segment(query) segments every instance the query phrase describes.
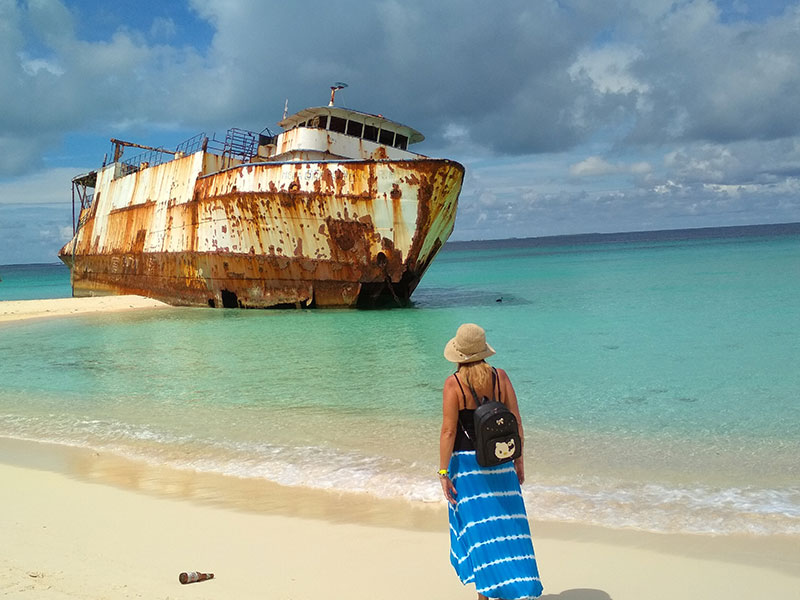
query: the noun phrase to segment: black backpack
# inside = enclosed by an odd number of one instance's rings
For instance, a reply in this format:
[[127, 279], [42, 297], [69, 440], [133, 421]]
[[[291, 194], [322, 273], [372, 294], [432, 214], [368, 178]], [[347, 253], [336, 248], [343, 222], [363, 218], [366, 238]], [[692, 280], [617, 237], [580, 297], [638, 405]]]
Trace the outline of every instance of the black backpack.
[[[474, 442], [476, 453], [476, 459], [479, 465], [485, 467], [491, 467], [511, 461], [521, 456], [522, 450], [517, 420], [515, 416], [500, 400], [499, 382], [496, 370], [492, 367], [492, 389], [497, 384], [497, 400], [491, 400], [484, 396], [480, 400], [471, 385], [470, 389], [477, 406], [474, 413], [475, 437]], [[456, 375], [456, 380], [464, 395], [464, 391]], [[464, 433], [471, 439], [465, 428]]]

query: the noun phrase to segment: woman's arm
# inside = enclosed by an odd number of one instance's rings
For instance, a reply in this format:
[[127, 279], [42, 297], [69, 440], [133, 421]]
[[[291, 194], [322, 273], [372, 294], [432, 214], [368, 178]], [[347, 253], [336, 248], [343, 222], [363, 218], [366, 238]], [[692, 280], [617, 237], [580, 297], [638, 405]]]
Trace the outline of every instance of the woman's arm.
[[[458, 413], [459, 409], [458, 394], [456, 390], [457, 384], [453, 376], [446, 378], [443, 390], [443, 414], [440, 438], [440, 470], [447, 470], [452, 453], [458, 424]], [[452, 504], [456, 503], [455, 497], [456, 491], [449, 477], [439, 477], [445, 497]]]
[[[500, 380], [501, 390], [503, 402], [507, 407], [515, 416], [517, 420], [520, 439], [523, 451], [524, 449], [524, 432], [517, 399], [516, 394], [509, 378], [505, 371], [498, 368], [497, 370]], [[515, 468], [521, 485], [524, 481], [525, 477], [524, 466], [524, 457], [522, 453], [515, 461]]]

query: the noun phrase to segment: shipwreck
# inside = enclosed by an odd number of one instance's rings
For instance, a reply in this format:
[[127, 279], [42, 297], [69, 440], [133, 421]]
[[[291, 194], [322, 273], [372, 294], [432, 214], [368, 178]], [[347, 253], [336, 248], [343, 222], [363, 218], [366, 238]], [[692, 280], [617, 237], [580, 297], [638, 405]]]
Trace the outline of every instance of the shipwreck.
[[[73, 178], [73, 237], [59, 252], [59, 258], [70, 268], [73, 296], [136, 294], [151, 297], [173, 305], [256, 308], [277, 307], [345, 307], [407, 304], [422, 276], [453, 229], [464, 170], [458, 162], [416, 154], [407, 148], [425, 138], [416, 130], [386, 118], [334, 105], [335, 86], [328, 106], [304, 109], [280, 121], [281, 134], [230, 129], [222, 140], [199, 133], [171, 151], [113, 139], [113, 158], [97, 169]], [[130, 160], [122, 160], [127, 148], [137, 148], [146, 152]]]

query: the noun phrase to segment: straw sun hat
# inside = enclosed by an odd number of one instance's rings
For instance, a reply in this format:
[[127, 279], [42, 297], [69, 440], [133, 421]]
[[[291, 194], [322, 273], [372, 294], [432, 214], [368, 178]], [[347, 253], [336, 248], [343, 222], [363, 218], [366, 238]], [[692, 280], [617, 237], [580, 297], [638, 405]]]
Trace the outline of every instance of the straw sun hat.
[[456, 336], [447, 343], [444, 349], [444, 355], [447, 360], [454, 363], [466, 363], [477, 362], [495, 354], [495, 350], [486, 342], [484, 329], [475, 324], [469, 323], [465, 323], [458, 328]]

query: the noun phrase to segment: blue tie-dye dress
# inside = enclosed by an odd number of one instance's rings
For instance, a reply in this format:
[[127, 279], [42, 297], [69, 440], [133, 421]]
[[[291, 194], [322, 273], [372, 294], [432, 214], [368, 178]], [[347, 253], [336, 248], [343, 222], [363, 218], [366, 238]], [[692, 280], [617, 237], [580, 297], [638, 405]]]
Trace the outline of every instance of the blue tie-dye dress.
[[491, 467], [482, 467], [477, 464], [474, 449], [453, 452], [449, 466], [450, 477], [457, 492], [455, 505], [449, 505], [449, 514], [451, 545], [451, 562], [463, 584], [474, 583], [478, 592], [490, 598], [500, 598], [507, 600], [538, 598], [542, 591], [529, 525], [518, 479], [513, 462]]

